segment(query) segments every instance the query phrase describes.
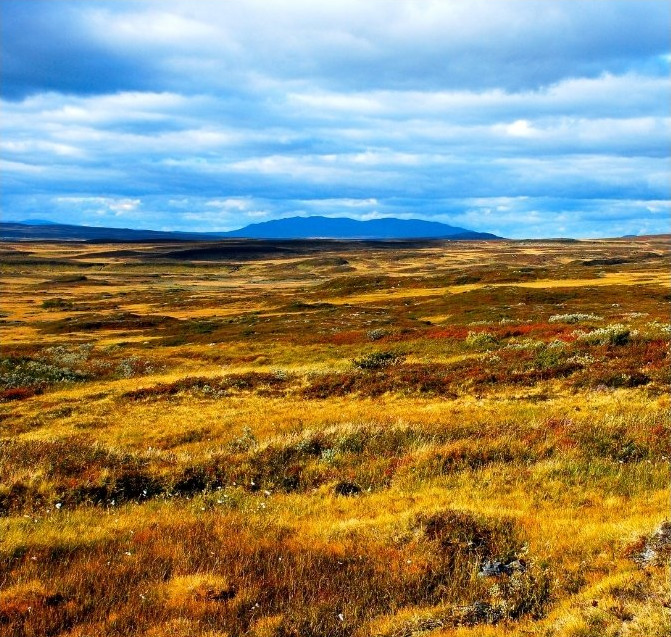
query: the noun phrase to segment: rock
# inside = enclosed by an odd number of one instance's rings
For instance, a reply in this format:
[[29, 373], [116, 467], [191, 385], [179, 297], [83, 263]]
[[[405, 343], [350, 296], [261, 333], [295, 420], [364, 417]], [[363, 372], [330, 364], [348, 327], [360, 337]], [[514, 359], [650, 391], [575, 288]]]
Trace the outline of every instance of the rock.
[[483, 563], [478, 574], [479, 577], [492, 577], [504, 575], [511, 575], [515, 572], [522, 572], [526, 571], [526, 564], [524, 560], [516, 559], [506, 563], [496, 560], [488, 560]]
[[513, 572], [507, 565], [495, 560], [487, 560], [481, 565], [481, 569], [478, 573], [478, 577], [490, 577], [504, 575], [509, 575]]
[[668, 565], [671, 554], [671, 522], [665, 521], [660, 526], [655, 533], [649, 536], [643, 536], [629, 548], [628, 553], [631, 559], [642, 567], [657, 566], [664, 566]]

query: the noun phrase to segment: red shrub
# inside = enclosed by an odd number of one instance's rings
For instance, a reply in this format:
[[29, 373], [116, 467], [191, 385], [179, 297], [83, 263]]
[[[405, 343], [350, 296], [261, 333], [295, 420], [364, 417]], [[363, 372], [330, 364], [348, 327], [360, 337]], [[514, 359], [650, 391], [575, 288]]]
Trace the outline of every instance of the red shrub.
[[348, 331], [338, 332], [326, 337], [326, 342], [331, 344], [342, 345], [362, 343], [367, 340], [364, 332], [359, 330], [357, 331]]
[[0, 402], [6, 402], [16, 400], [24, 400], [33, 396], [42, 394], [44, 390], [42, 386], [35, 386], [31, 387], [22, 387], [7, 389], [0, 392]]

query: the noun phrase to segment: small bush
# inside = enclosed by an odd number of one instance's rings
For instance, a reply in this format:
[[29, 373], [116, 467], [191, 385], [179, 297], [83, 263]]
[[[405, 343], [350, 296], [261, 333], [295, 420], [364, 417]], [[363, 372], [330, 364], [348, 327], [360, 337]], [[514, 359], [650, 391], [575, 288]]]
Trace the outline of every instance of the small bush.
[[602, 321], [602, 317], [593, 314], [575, 313], [570, 314], [554, 315], [548, 319], [548, 323], [557, 323], [574, 324], [582, 322]]
[[149, 362], [133, 356], [133, 357], [124, 358], [116, 365], [115, 372], [116, 376], [120, 378], [130, 378], [139, 375], [152, 374], [153, 369]]
[[374, 352], [353, 360], [352, 362], [355, 367], [366, 370], [376, 370], [401, 363], [404, 359], [404, 355], [394, 352]]
[[573, 437], [585, 455], [591, 458], [603, 458], [613, 461], [625, 463], [642, 461], [650, 457], [650, 450], [648, 444], [644, 441], [633, 439], [624, 427], [608, 430], [604, 430], [595, 425], [575, 433]]
[[656, 339], [665, 340], [671, 336], [671, 324], [667, 323], [663, 323], [656, 321], [647, 323], [640, 336], [643, 340], [658, 340]]
[[606, 327], [594, 330], [588, 333], [579, 335], [578, 340], [585, 342], [591, 345], [605, 345], [620, 346], [625, 345], [630, 342], [630, 339], [633, 334], [629, 328], [621, 324], [613, 324]]
[[59, 297], [51, 299], [48, 299], [42, 302], [41, 307], [48, 310], [65, 310], [70, 309], [74, 306], [72, 302], [62, 298]]
[[25, 387], [36, 387], [54, 383], [82, 381], [86, 379], [86, 375], [68, 368], [34, 360], [8, 358], [0, 360], [0, 389], [13, 389]]
[[18, 400], [24, 400], [33, 396], [43, 393], [44, 389], [43, 387], [38, 385], [38, 386], [12, 388], [10, 389], [0, 390], [0, 402], [6, 402]]
[[504, 560], [514, 559], [522, 544], [514, 522], [510, 519], [493, 519], [463, 511], [449, 510], [443, 510], [427, 516], [420, 515], [417, 522], [423, 529], [425, 535], [428, 540], [437, 542], [443, 551], [450, 554], [468, 554], [481, 559], [494, 557]]
[[351, 496], [359, 494], [362, 490], [360, 486], [355, 483], [349, 482], [343, 481], [345, 482], [340, 482], [335, 486], [334, 491], [336, 495], [345, 496]]
[[94, 347], [92, 343], [86, 343], [76, 346], [71, 346], [57, 345], [43, 349], [39, 354], [39, 358], [55, 363], [71, 367], [86, 362], [89, 358]]
[[493, 335], [486, 332], [477, 332], [469, 331], [467, 336], [465, 342], [468, 347], [480, 349], [491, 349], [498, 346], [498, 339]]
[[243, 429], [242, 433], [239, 437], [235, 438], [229, 442], [229, 447], [232, 452], [236, 453], [246, 452], [257, 447], [259, 442], [250, 427], [246, 426]]
[[565, 363], [566, 357], [562, 346], [555, 346], [551, 343], [544, 347], [538, 349], [536, 352], [533, 363], [535, 368], [540, 369], [551, 369]]

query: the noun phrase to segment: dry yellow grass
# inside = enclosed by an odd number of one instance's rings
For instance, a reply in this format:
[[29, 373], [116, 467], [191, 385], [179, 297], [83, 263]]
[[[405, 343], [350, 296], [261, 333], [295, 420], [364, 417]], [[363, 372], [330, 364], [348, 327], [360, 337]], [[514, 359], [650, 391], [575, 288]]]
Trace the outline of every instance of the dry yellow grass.
[[[241, 260], [229, 246], [218, 260], [188, 262], [146, 256], [175, 246], [30, 245], [12, 244], [0, 267], [3, 288], [0, 375], [0, 635], [286, 636], [542, 636], [666, 635], [669, 621], [668, 558], [671, 549], [654, 535], [669, 516], [669, 288], [667, 244], [653, 238], [646, 241], [559, 243], [450, 243], [409, 248], [362, 249], [352, 245], [293, 256]], [[499, 574], [486, 572], [493, 561], [502, 565]]]

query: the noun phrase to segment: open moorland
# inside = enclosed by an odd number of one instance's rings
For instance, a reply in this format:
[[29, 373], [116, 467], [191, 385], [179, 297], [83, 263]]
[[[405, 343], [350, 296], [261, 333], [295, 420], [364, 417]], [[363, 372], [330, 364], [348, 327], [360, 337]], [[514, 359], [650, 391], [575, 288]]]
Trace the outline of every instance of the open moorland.
[[601, 241], [379, 243], [230, 241], [206, 244], [3, 243], [0, 247], [1, 320], [0, 389], [0, 636], [284, 637], [533, 635], [586, 637], [667, 635], [669, 623], [669, 459], [671, 452], [669, 421], [669, 237]]

